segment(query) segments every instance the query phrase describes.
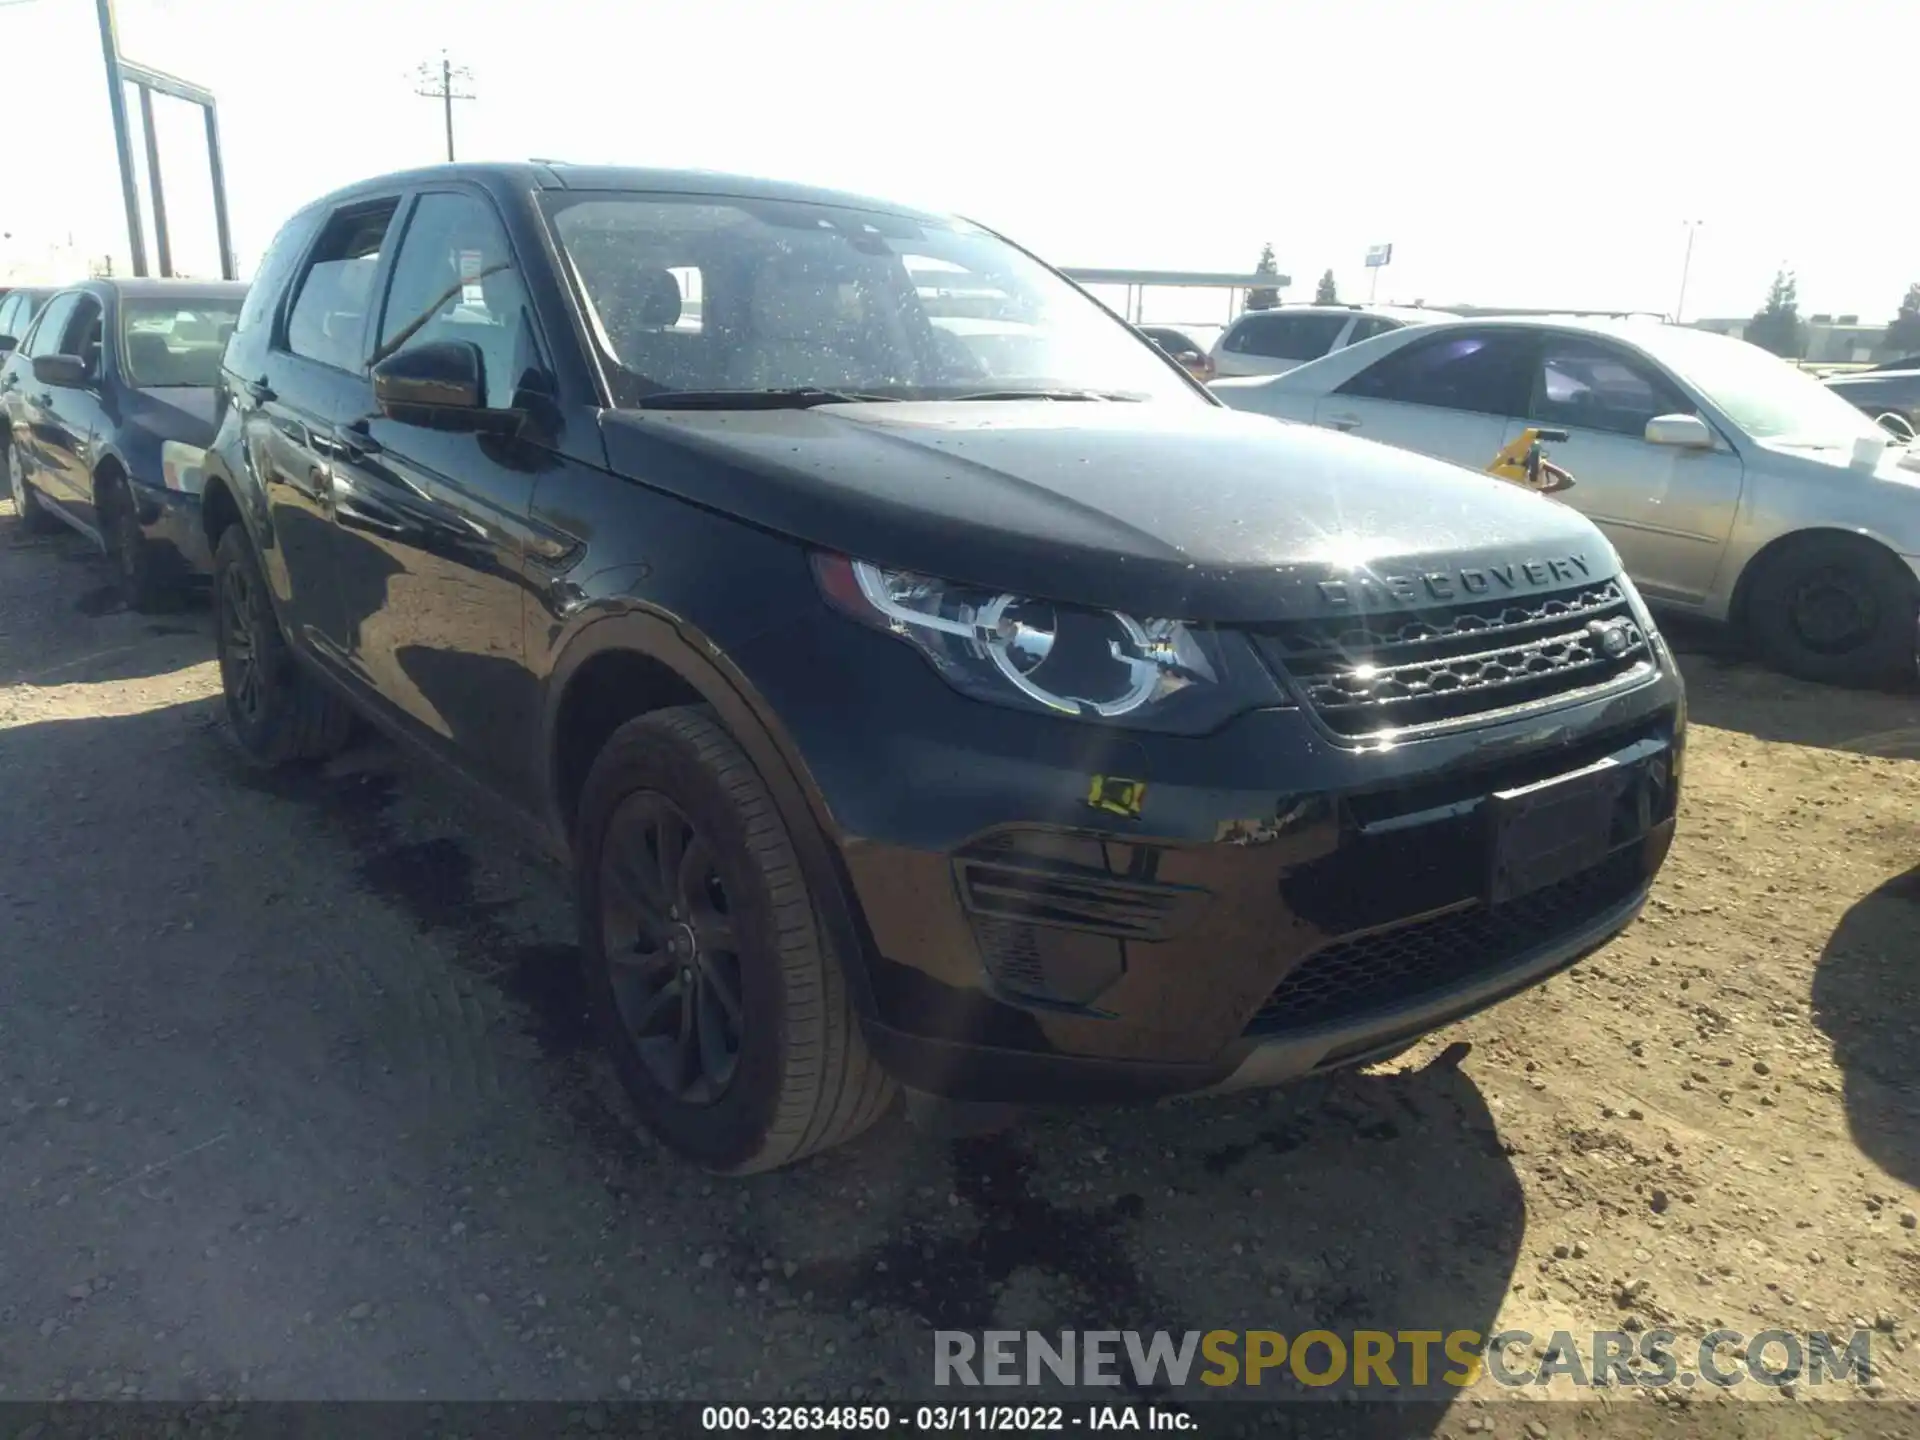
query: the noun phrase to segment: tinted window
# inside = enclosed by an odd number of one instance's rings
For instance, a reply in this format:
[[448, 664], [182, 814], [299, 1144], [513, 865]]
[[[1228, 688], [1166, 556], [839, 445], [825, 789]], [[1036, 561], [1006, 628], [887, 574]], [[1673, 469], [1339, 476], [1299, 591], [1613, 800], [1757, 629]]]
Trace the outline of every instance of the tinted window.
[[393, 269], [376, 354], [382, 356], [431, 342], [462, 341], [477, 345], [482, 355], [487, 406], [498, 409], [510, 408], [524, 371], [539, 364], [531, 343], [532, 328], [527, 299], [501, 224], [487, 203], [469, 194], [434, 193], [424, 196], [412, 212]]
[[365, 367], [365, 326], [372, 299], [372, 289], [384, 241], [397, 202], [389, 201], [336, 213], [324, 229], [302, 278], [286, 323], [286, 347], [295, 354], [344, 370], [357, 373]]
[[1647, 422], [1658, 415], [1695, 412], [1695, 407], [1661, 374], [1636, 357], [1607, 344], [1575, 336], [1547, 336], [1533, 393], [1532, 418], [1553, 426], [1581, 428], [1642, 436]]
[[308, 212], [289, 221], [275, 237], [264, 256], [248, 291], [235, 327], [236, 333], [251, 332], [269, 314], [299, 257], [306, 237], [311, 234], [315, 216]]
[[1343, 314], [1290, 314], [1276, 313], [1245, 317], [1236, 325], [1234, 334], [1227, 348], [1239, 353], [1264, 357], [1304, 361], [1320, 358], [1329, 352], [1350, 318]]
[[40, 316], [40, 322], [33, 331], [25, 350], [30, 357], [62, 353], [60, 347], [67, 327], [81, 298], [78, 294], [70, 292], [58, 295], [50, 300]]
[[74, 315], [66, 327], [66, 335], [62, 343], [62, 353], [80, 356], [90, 377], [99, 375], [103, 332], [102, 308], [99, 302], [90, 295], [80, 295], [78, 299]]
[[1362, 317], [1356, 318], [1353, 329], [1346, 343], [1351, 346], [1371, 337], [1402, 327], [1396, 321], [1380, 317]]
[[1526, 414], [1532, 376], [1533, 337], [1521, 332], [1478, 332], [1457, 330], [1416, 340], [1369, 366], [1339, 388], [1340, 394], [1514, 417]]
[[138, 387], [212, 386], [217, 383], [222, 354], [240, 309], [238, 296], [230, 300], [122, 300], [120, 314], [128, 383]]

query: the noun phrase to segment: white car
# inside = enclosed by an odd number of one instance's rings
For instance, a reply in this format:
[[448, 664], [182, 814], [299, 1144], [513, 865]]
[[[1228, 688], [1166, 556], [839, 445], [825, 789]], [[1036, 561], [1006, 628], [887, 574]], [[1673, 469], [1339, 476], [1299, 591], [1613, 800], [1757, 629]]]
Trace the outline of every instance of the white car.
[[1211, 354], [1217, 376], [1277, 375], [1364, 340], [1412, 325], [1459, 318], [1449, 312], [1409, 308], [1330, 305], [1326, 306], [1294, 306], [1242, 313], [1213, 343]]
[[1565, 430], [1570, 438], [1549, 450], [1575, 483], [1560, 499], [1596, 521], [1649, 601], [1744, 625], [1774, 666], [1802, 677], [1841, 683], [1869, 683], [1914, 672], [1920, 585], [1920, 453], [1894, 439], [1824, 385], [1754, 345], [1697, 330], [1654, 323], [1509, 318], [1462, 321], [1381, 335], [1275, 378], [1215, 382], [1214, 394], [1233, 407], [1339, 430], [1482, 470], [1529, 425]]

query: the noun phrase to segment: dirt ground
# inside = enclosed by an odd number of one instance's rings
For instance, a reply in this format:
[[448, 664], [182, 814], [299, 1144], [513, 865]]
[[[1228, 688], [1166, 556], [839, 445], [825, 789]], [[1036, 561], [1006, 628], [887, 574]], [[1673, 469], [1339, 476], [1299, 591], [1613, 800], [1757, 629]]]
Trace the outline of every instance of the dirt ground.
[[266, 781], [242, 768], [224, 739], [205, 608], [155, 618], [124, 613], [81, 540], [30, 537], [0, 513], [0, 1398], [895, 1399], [928, 1394], [934, 1328], [1399, 1329], [1873, 1329], [1877, 1397], [1820, 1421], [1808, 1389], [1593, 1394], [1549, 1411], [1483, 1385], [1398, 1412], [1393, 1433], [1536, 1437], [1627, 1405], [1673, 1434], [1734, 1410], [1794, 1433], [1905, 1433], [1920, 1387], [1920, 859], [1920, 695], [1857, 695], [1785, 682], [1683, 633], [1694, 726], [1679, 839], [1644, 920], [1570, 974], [1428, 1041], [1394, 1068], [1254, 1095], [1127, 1110], [1039, 1113], [1003, 1136], [950, 1140], [892, 1117], [854, 1147], [782, 1174], [729, 1183], [699, 1175], [640, 1136], [582, 1021], [564, 876], [485, 802], [374, 744], [313, 775]]

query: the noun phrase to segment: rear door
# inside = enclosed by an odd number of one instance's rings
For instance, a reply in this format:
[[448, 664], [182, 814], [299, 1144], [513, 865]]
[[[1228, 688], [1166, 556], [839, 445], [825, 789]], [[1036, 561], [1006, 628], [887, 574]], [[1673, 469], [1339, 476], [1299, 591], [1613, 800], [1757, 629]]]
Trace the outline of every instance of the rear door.
[[[543, 441], [527, 436], [390, 419], [376, 407], [369, 378], [360, 377], [337, 420], [332, 494], [343, 618], [353, 669], [375, 694], [460, 762], [523, 802], [533, 794], [528, 737], [537, 730], [537, 689], [525, 662], [523, 611], [530, 533], [528, 518], [536, 477], [555, 463]], [[477, 188], [426, 189], [412, 203], [391, 267], [374, 354], [378, 358], [441, 342], [471, 345], [479, 351], [487, 411], [535, 410], [552, 388], [546, 348], [522, 279], [524, 272], [491, 199]]]
[[34, 357], [61, 353], [66, 330], [78, 306], [81, 292], [63, 292], [52, 297], [40, 315], [40, 323], [29, 332], [22, 354], [8, 369], [7, 379], [13, 383], [7, 397], [13, 445], [26, 479], [40, 492], [63, 504], [66, 499], [63, 478], [51, 443], [53, 388], [40, 381], [31, 369]]
[[1530, 424], [1567, 430], [1569, 440], [1549, 446], [1550, 457], [1573, 477], [1574, 486], [1560, 498], [1595, 521], [1614, 545], [1632, 578], [1650, 595], [1685, 602], [1698, 602], [1711, 587], [1736, 514], [1743, 483], [1743, 461], [1724, 441], [1711, 451], [1650, 444], [1643, 438], [1647, 422], [1658, 415], [1700, 413], [1678, 384], [1645, 357], [1602, 336], [1546, 331], [1531, 383], [1528, 416], [1508, 427], [1509, 440]]
[[1362, 370], [1318, 402], [1314, 417], [1318, 424], [1422, 453], [1483, 471], [1500, 450], [1511, 422], [1526, 414], [1537, 345], [1535, 334], [1522, 328], [1470, 327], [1453, 328], [1408, 342]]
[[265, 494], [280, 561], [269, 574], [286, 623], [292, 624], [315, 653], [344, 668], [350, 645], [338, 572], [340, 549], [331, 514], [337, 419], [355, 405], [364, 387], [376, 284], [399, 203], [397, 196], [346, 203], [326, 216], [292, 280], [284, 312], [277, 317], [260, 378], [241, 387], [254, 401], [246, 423], [248, 454]]

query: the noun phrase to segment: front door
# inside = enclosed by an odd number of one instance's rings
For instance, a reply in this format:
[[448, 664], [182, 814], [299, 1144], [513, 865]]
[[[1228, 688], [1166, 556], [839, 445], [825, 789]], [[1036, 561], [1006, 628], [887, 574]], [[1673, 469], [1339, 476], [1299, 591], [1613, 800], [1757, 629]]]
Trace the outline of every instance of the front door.
[[[520, 801], [534, 794], [528, 738], [537, 730], [537, 688], [527, 668], [522, 640], [529, 511], [536, 478], [552, 461], [544, 447], [507, 432], [436, 427], [388, 418], [375, 405], [370, 382], [361, 382], [336, 428], [333, 498], [345, 623], [353, 668], [375, 693], [454, 756]], [[411, 207], [393, 264], [373, 354], [376, 360], [430, 343], [473, 344], [480, 353], [486, 410], [506, 413], [521, 403], [523, 381], [546, 374], [540, 341], [507, 234], [487, 197], [476, 191], [446, 189], [423, 192]]]
[[1524, 415], [1535, 354], [1535, 338], [1521, 329], [1495, 327], [1453, 327], [1392, 350], [1318, 402], [1314, 423], [1442, 459], [1484, 472], [1503, 445], [1510, 419]]
[[44, 387], [43, 444], [54, 488], [71, 515], [98, 532], [100, 528], [93, 490], [93, 443], [103, 427], [102, 390], [104, 383], [104, 315], [98, 296], [82, 293], [67, 326], [60, 352], [80, 359], [84, 375], [80, 385]]
[[1553, 331], [1544, 337], [1532, 385], [1528, 417], [1509, 426], [1507, 439], [1515, 438], [1528, 425], [1565, 429], [1570, 439], [1548, 445], [1549, 457], [1572, 475], [1575, 485], [1560, 498], [1596, 523], [1614, 544], [1629, 575], [1648, 596], [1685, 603], [1699, 602], [1710, 590], [1737, 511], [1743, 480], [1743, 462], [1723, 441], [1712, 451], [1651, 444], [1644, 437], [1647, 422], [1658, 415], [1700, 413], [1678, 386], [1644, 357], [1600, 337]]

